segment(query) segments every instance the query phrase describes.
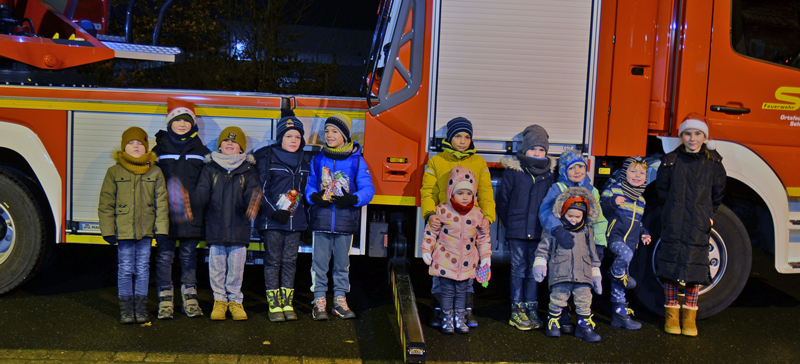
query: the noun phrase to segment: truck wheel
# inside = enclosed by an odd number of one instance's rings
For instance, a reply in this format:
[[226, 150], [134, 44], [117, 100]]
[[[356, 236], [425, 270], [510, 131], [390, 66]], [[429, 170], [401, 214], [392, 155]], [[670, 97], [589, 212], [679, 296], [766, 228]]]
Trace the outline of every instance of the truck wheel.
[[33, 277], [40, 267], [45, 255], [45, 220], [33, 194], [18, 175], [6, 169], [0, 169], [0, 295], [20, 286]]
[[[699, 310], [697, 316], [701, 319], [709, 317], [728, 307], [739, 295], [747, 282], [750, 272], [752, 261], [752, 251], [750, 241], [744, 226], [735, 214], [727, 206], [722, 205], [715, 216], [714, 223], [709, 241], [709, 254], [712, 282], [709, 286], [701, 286], [700, 295], [698, 299]], [[660, 239], [654, 238], [654, 243], [649, 246], [640, 245], [630, 266], [630, 273], [640, 282], [633, 291], [637, 300], [650, 310], [660, 315], [664, 314], [664, 297], [663, 286], [655, 274], [655, 269], [659, 251]], [[659, 215], [657, 219], [648, 219], [651, 221], [660, 219]], [[658, 231], [650, 230], [652, 234]]]

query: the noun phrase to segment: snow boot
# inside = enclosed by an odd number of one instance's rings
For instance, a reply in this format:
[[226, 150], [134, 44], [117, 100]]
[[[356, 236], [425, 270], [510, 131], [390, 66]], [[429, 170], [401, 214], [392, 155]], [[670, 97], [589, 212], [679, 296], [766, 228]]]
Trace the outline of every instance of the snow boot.
[[440, 293], [434, 293], [431, 297], [431, 314], [429, 322], [429, 326], [436, 328], [441, 327], [442, 323], [442, 318], [440, 300]]
[[461, 334], [465, 334], [469, 333], [469, 327], [467, 321], [467, 316], [469, 311], [464, 311], [456, 312], [455, 317], [455, 332]]
[[531, 329], [531, 322], [525, 313], [525, 309], [522, 303], [512, 303], [511, 310], [511, 316], [508, 324], [522, 331], [526, 331]]
[[472, 292], [466, 292], [466, 322], [468, 327], [474, 328], [478, 326], [478, 323], [476, 319], [473, 315], [473, 311], [474, 303], [473, 305], [474, 293]]
[[698, 331], [696, 325], [696, 318], [698, 307], [696, 306], [689, 306], [683, 305], [681, 309], [681, 313], [682, 329], [681, 333], [686, 336], [698, 336]]
[[197, 298], [197, 292], [196, 285], [181, 285], [182, 306], [183, 312], [189, 317], [198, 317], [203, 316], [203, 312], [199, 305]]
[[150, 322], [150, 319], [148, 315], [146, 306], [147, 300], [147, 295], [135, 295], [135, 316], [136, 322], [140, 324]]
[[601, 336], [594, 331], [595, 323], [591, 320], [592, 315], [587, 316], [579, 315], [578, 318], [578, 324], [575, 329], [575, 335], [576, 337], [591, 343], [597, 342], [601, 340]]
[[158, 309], [157, 318], [161, 320], [168, 319], [172, 319], [174, 314], [173, 293], [173, 289], [172, 285], [167, 288], [162, 287], [159, 292], [158, 296], [159, 300], [159, 304]]
[[281, 301], [281, 308], [283, 311], [284, 316], [287, 321], [297, 320], [297, 316], [293, 309], [292, 303], [293, 297], [294, 289], [291, 288], [281, 287], [280, 291]]
[[680, 314], [680, 306], [669, 306], [665, 305], [665, 332], [678, 335], [682, 333], [679, 316]]
[[226, 313], [228, 310], [228, 301], [216, 301], [215, 299], [214, 304], [210, 318], [212, 320], [216, 320], [220, 321], [222, 320], [226, 320]]
[[453, 311], [446, 311], [442, 310], [441, 325], [441, 329], [443, 334], [453, 334], [455, 331], [454, 317], [455, 315]]
[[281, 307], [280, 292], [278, 289], [273, 290], [266, 290], [266, 296], [268, 301], [269, 309], [269, 320], [273, 322], [281, 322], [286, 320], [285, 316]]
[[346, 300], [345, 296], [335, 296], [334, 299], [333, 307], [331, 312], [334, 316], [338, 316], [342, 319], [351, 319], [356, 317], [355, 313], [351, 310], [350, 310]]
[[232, 301], [228, 303], [228, 309], [230, 312], [233, 320], [238, 321], [248, 320], [248, 317], [241, 303], [232, 302]]
[[538, 301], [533, 301], [531, 302], [525, 302], [524, 305], [526, 314], [531, 323], [531, 329], [537, 329], [543, 327], [543, 323], [538, 314]]
[[120, 298], [120, 323], [125, 324], [130, 324], [135, 323], [134, 310], [134, 296], [124, 296]]
[[612, 302], [613, 311], [611, 321], [611, 326], [624, 328], [630, 330], [637, 330], [641, 328], [642, 324], [639, 322], [635, 321], [630, 317], [634, 315], [633, 309], [628, 308], [628, 303]]
[[552, 314], [548, 316], [548, 320], [547, 325], [545, 329], [545, 335], [549, 337], [560, 337], [562, 333], [560, 321], [560, 316], [553, 316]]
[[312, 301], [312, 319], [318, 321], [323, 320], [327, 320], [328, 316], [326, 312], [326, 297], [320, 297], [316, 298]]
[[574, 333], [574, 326], [571, 321], [571, 317], [570, 312], [568, 307], [565, 307], [559, 319], [560, 329], [560, 333], [567, 335]]

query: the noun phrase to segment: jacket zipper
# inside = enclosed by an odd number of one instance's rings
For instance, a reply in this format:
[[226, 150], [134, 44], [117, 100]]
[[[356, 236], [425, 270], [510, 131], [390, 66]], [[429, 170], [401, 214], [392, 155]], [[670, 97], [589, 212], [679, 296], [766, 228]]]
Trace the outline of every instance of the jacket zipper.
[[[627, 243], [627, 238], [632, 229], [633, 226], [635, 222], [636, 211], [638, 200], [638, 198], [636, 202], [635, 200], [633, 204], [634, 205], [633, 210], [633, 214], [631, 219], [631, 223], [625, 235], [624, 236], [623, 241], [626, 245]], [[637, 247], [638, 245], [638, 239], [637, 241]]]
[[[334, 233], [335, 227], [335, 218], [336, 208], [335, 204], [332, 204], [331, 216], [332, 220], [331, 227], [331, 233]], [[336, 169], [336, 160], [333, 160], [333, 168], [331, 171], [331, 178], [333, 178], [333, 174]]]

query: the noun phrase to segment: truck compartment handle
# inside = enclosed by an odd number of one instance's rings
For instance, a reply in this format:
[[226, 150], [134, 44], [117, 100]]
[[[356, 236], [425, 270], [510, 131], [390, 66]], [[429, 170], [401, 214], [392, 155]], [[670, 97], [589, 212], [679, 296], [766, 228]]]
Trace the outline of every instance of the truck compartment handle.
[[716, 112], [722, 112], [728, 114], [746, 114], [750, 113], [750, 109], [749, 108], [745, 108], [731, 107], [719, 105], [711, 105], [709, 110]]

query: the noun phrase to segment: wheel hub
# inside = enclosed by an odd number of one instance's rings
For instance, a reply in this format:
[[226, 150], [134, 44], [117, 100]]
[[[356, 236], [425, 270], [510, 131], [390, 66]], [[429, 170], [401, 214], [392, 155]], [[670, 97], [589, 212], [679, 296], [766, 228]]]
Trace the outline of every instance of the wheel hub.
[[0, 203], [0, 263], [4, 262], [13, 249], [15, 234], [13, 219], [4, 205]]

